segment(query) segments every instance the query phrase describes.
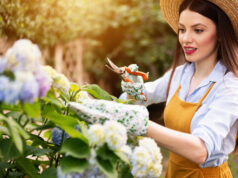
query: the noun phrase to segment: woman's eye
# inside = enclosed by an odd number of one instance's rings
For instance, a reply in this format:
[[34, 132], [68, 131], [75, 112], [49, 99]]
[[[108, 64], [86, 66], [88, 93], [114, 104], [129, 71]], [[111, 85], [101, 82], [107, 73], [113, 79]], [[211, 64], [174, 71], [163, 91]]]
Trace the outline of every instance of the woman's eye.
[[181, 33], [185, 32], [185, 30], [181, 28], [180, 29], [179, 27], [178, 32]]
[[201, 33], [205, 30], [199, 29], [195, 29], [195, 32], [197, 33]]

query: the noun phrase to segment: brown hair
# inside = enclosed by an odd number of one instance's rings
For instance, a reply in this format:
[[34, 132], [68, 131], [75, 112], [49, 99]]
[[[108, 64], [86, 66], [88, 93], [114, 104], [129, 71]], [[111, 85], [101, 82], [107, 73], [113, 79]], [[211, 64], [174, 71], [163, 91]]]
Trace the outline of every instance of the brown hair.
[[[196, 12], [212, 20], [216, 25], [217, 30], [218, 46], [218, 54], [217, 59], [220, 60], [223, 65], [227, 67], [228, 71], [229, 71], [233, 72], [237, 77], [238, 75], [238, 41], [231, 22], [227, 15], [219, 7], [212, 3], [206, 0], [185, 0], [181, 5], [179, 9], [179, 14], [186, 9]], [[167, 89], [167, 98], [169, 93], [169, 92], [172, 79], [177, 66], [178, 66], [180, 59], [181, 61], [181, 56], [184, 56], [181, 45], [179, 43], [177, 39], [177, 44], [175, 52], [174, 59], [172, 66], [172, 70], [169, 81]], [[238, 140], [237, 138], [236, 145], [236, 149], [238, 152]]]

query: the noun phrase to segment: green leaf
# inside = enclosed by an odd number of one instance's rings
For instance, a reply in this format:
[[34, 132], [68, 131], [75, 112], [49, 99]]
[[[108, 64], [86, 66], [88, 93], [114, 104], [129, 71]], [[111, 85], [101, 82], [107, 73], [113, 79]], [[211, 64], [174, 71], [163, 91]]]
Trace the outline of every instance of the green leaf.
[[79, 126], [83, 135], [87, 138], [89, 138], [88, 129], [88, 127], [85, 121], [79, 121]]
[[0, 133], [3, 134], [1, 133], [8, 135], [10, 135], [8, 130], [5, 126], [1, 126], [0, 124]]
[[47, 103], [46, 104], [50, 103], [55, 105], [60, 108], [63, 108], [64, 106], [61, 101], [60, 102], [57, 98], [45, 97], [41, 100], [43, 100]]
[[29, 176], [33, 178], [38, 178], [37, 171], [34, 166], [31, 160], [26, 158], [20, 157], [22, 158], [17, 159], [16, 162], [17, 166], [19, 166], [19, 168]]
[[0, 120], [4, 120], [5, 124], [6, 123], [9, 133], [9, 137], [10, 135], [17, 148], [20, 153], [23, 153], [23, 141], [21, 137], [22, 135], [25, 138], [29, 138], [29, 136], [25, 130], [23, 129], [22, 128], [15, 120], [11, 120], [0, 114]]
[[3, 155], [0, 155], [4, 161], [9, 161], [7, 160], [15, 159], [19, 157], [21, 155], [13, 141], [10, 139], [0, 139], [0, 153]]
[[59, 114], [55, 112], [50, 112], [46, 114], [45, 117], [49, 119], [59, 127], [68, 133], [71, 137], [76, 138], [78, 138], [82, 140], [86, 143], [88, 143], [88, 141], [85, 136], [78, 131], [74, 129], [77, 124], [79, 124], [79, 123], [78, 119], [68, 116]]
[[22, 112], [12, 111], [9, 112], [4, 115], [7, 117], [11, 117], [15, 119], [19, 118], [22, 114]]
[[128, 164], [130, 164], [130, 162], [127, 156], [122, 152], [118, 151], [114, 151], [115, 154], [123, 161]]
[[55, 127], [55, 124], [54, 123], [50, 121], [51, 122], [49, 122], [45, 125], [43, 125], [36, 127], [31, 130], [31, 132], [35, 130], [43, 130], [50, 129]]
[[11, 167], [11, 164], [10, 164], [6, 162], [0, 162], [0, 177], [6, 174], [6, 171], [5, 170]]
[[48, 130], [44, 132], [43, 137], [47, 139], [50, 139], [51, 137], [51, 132], [53, 131], [50, 130]]
[[87, 158], [90, 154], [90, 148], [88, 144], [87, 144], [83, 141], [77, 138], [70, 138], [66, 140], [63, 144], [60, 152], [62, 153], [66, 153], [76, 158]]
[[116, 166], [114, 165], [108, 160], [103, 159], [101, 156], [97, 156], [96, 158], [96, 162], [100, 170], [109, 178], [113, 178], [118, 177], [117, 174]]
[[81, 173], [86, 169], [88, 168], [89, 164], [87, 160], [85, 159], [80, 159], [74, 158], [70, 156], [68, 156], [63, 158], [60, 164], [61, 166], [62, 173], [67, 173], [74, 172]]
[[10, 172], [8, 176], [10, 178], [19, 177], [23, 177], [24, 175], [24, 173], [20, 172]]
[[46, 155], [53, 152], [53, 150], [49, 149], [44, 149], [38, 148], [31, 146], [26, 146], [25, 156], [26, 155], [41, 156]]
[[8, 105], [2, 102], [0, 102], [0, 110], [4, 110], [15, 111], [22, 111], [21, 107], [18, 105]]
[[27, 103], [23, 104], [23, 109], [28, 116], [32, 118], [38, 118], [40, 116], [41, 112], [41, 107], [40, 103], [36, 102], [32, 104], [31, 103]]
[[112, 100], [112, 98], [110, 94], [98, 86], [99, 85], [93, 84], [89, 84], [85, 86], [84, 87], [82, 90], [86, 91], [94, 97], [98, 99], [111, 100]]
[[105, 160], [109, 160], [113, 165], [116, 165], [117, 160], [118, 162], [118, 158], [117, 156], [112, 150], [108, 148], [107, 144], [102, 145], [104, 146], [99, 147], [96, 151], [97, 155], [100, 155], [101, 158]]
[[39, 177], [40, 178], [57, 178], [57, 168], [49, 168], [45, 170], [44, 171]]
[[117, 176], [116, 166], [117, 164], [118, 158], [113, 151], [108, 148], [107, 144], [102, 145], [104, 146], [99, 147], [96, 151], [97, 155], [96, 157], [96, 161], [101, 171], [105, 174], [110, 178], [118, 177]]
[[131, 174], [131, 170], [129, 165], [127, 164], [123, 164], [121, 165], [120, 165], [118, 178], [133, 178], [133, 175]]
[[30, 137], [31, 142], [32, 140], [32, 145], [30, 146], [38, 147], [36, 146], [41, 146], [41, 147], [46, 149], [49, 148], [53, 150], [58, 151], [58, 146], [57, 146], [53, 144], [47, 143], [42, 137], [35, 135], [31, 134]]
[[70, 89], [72, 92], [76, 92], [80, 90], [80, 86], [76, 83], [71, 82], [70, 85]]
[[65, 93], [61, 91], [60, 92], [60, 96], [67, 104], [70, 100], [70, 98], [69, 94]]

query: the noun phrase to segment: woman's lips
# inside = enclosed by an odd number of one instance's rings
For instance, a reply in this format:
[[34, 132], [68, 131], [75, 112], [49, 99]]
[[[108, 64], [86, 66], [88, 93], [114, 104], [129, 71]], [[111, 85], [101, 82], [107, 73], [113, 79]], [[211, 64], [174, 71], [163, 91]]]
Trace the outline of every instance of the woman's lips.
[[197, 49], [198, 48], [184, 48], [184, 52], [188, 55], [190, 55], [194, 53]]

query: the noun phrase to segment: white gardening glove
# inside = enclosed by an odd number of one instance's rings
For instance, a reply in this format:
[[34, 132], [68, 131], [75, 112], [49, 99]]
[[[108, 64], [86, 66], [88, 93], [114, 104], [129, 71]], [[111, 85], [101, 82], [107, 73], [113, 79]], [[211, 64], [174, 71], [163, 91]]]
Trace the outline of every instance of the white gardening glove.
[[122, 124], [126, 127], [128, 133], [133, 135], [136, 136], [141, 135], [145, 135], [147, 131], [149, 116], [149, 115], [148, 111], [146, 107], [141, 105], [131, 105], [127, 104], [117, 103], [113, 101], [101, 100], [91, 99], [87, 99], [82, 101], [82, 103], [73, 102], [69, 102], [68, 105], [71, 109], [75, 111], [78, 116], [82, 119], [90, 123], [98, 123], [103, 124], [105, 121], [110, 120], [116, 121]]
[[[123, 79], [121, 82], [122, 91], [127, 93], [128, 95], [132, 96], [137, 100], [142, 101], [146, 101], [147, 99], [147, 98], [143, 92], [144, 90], [144, 81], [142, 76], [141, 75], [131, 74], [134, 73], [143, 73], [138, 71], [138, 67], [136, 64], [132, 64], [128, 66], [131, 72], [129, 74], [126, 70], [125, 74], [123, 74]], [[147, 74], [143, 74], [143, 75], [147, 75], [146, 77], [148, 78], [148, 72]]]
[[144, 83], [137, 83], [125, 82], [123, 79], [121, 82], [122, 91], [127, 93], [129, 95], [135, 97], [133, 98], [139, 101], [146, 101], [146, 99], [147, 99], [145, 95], [142, 94], [144, 90]]

